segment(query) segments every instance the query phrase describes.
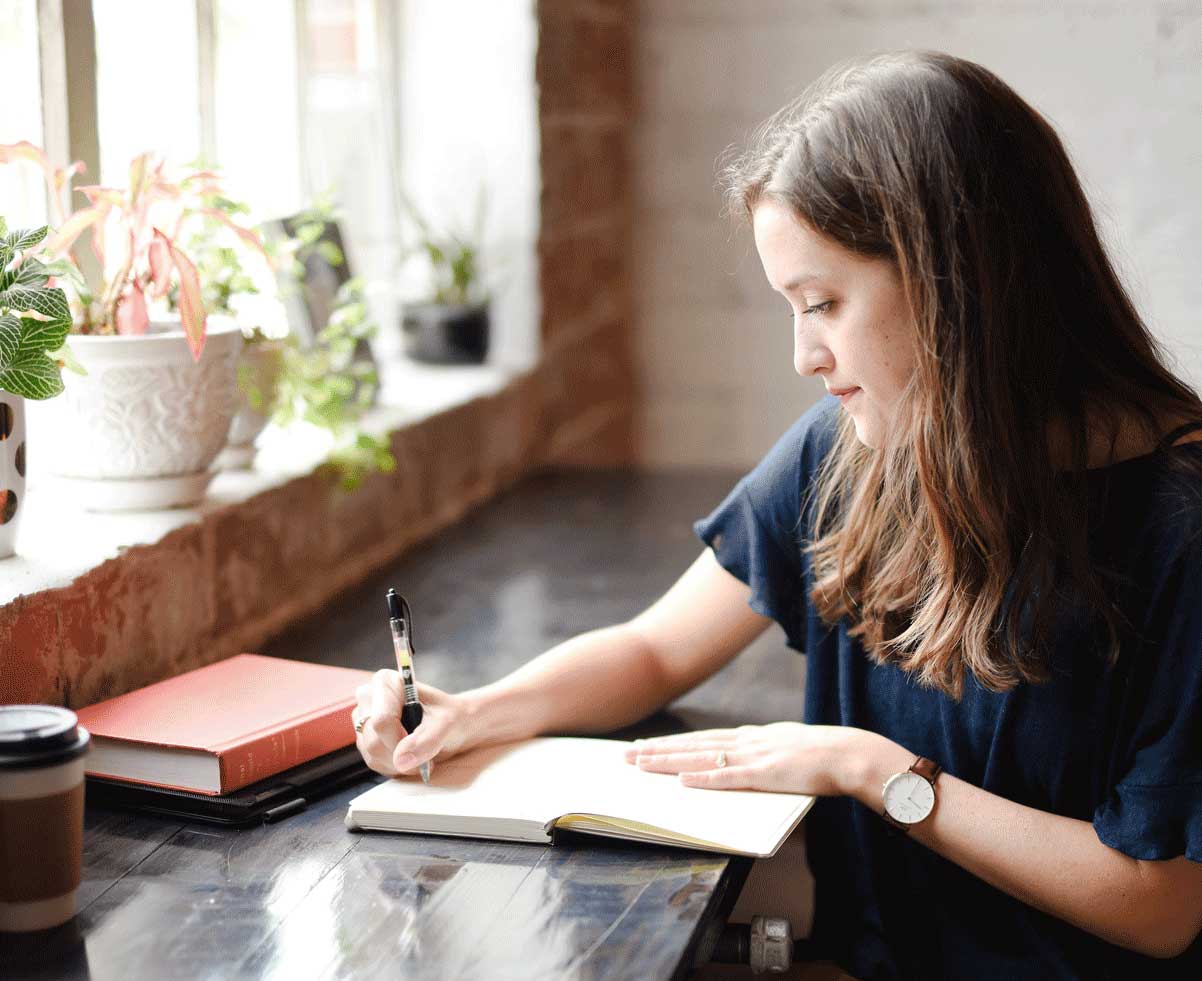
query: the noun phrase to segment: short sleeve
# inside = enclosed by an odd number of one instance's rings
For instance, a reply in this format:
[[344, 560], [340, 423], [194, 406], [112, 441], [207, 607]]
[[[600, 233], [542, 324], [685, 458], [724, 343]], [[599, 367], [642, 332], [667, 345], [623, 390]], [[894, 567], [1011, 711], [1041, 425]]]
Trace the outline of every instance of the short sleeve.
[[1173, 561], [1165, 563], [1155, 589], [1136, 663], [1131, 664], [1124, 678], [1116, 763], [1117, 783], [1094, 814], [1093, 824], [1100, 841], [1138, 860], [1163, 860], [1183, 855], [1202, 863], [1202, 544], [1196, 536], [1191, 545], [1180, 550]]
[[803, 498], [823, 458], [833, 442], [838, 406], [837, 400], [826, 397], [804, 414], [780, 439], [752, 471], [742, 478], [713, 513], [694, 523], [694, 530], [724, 568], [751, 588], [749, 604], [753, 610], [776, 621], [784, 631], [788, 647], [803, 651], [805, 607], [802, 549], [804, 542]]

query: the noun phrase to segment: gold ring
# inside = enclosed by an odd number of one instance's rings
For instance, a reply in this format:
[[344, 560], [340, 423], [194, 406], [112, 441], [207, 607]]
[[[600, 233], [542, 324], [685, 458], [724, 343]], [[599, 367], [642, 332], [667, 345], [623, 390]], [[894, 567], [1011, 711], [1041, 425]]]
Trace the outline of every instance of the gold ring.
[[370, 716], [366, 716], [362, 718], [354, 721], [354, 730], [358, 733], [362, 733], [365, 726]]
[[717, 768], [724, 768], [727, 764], [727, 758], [724, 751], [721, 751], [717, 754], [716, 763]]

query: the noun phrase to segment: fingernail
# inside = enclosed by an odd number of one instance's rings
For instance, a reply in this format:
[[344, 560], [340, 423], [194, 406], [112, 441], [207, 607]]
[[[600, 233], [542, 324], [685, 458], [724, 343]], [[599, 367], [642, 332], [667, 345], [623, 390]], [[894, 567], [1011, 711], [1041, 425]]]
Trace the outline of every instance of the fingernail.
[[404, 770], [412, 768], [416, 763], [416, 758], [410, 754], [406, 753], [402, 753], [395, 756], [393, 761], [394, 767], [398, 770]]

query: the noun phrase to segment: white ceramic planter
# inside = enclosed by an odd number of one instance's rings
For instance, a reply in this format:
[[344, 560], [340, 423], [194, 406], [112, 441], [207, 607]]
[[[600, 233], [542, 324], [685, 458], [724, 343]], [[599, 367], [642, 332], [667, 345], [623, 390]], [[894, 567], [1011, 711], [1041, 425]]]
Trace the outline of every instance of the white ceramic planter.
[[18, 524], [25, 505], [26, 437], [25, 402], [22, 397], [0, 390], [0, 560], [13, 555]]
[[98, 511], [135, 510], [182, 506], [199, 502], [215, 472], [211, 465], [224, 445], [237, 404], [236, 362], [244, 340], [238, 326], [231, 319], [211, 317], [201, 361], [194, 362], [182, 330], [176, 325], [154, 325], [145, 336], [72, 336], [67, 343], [88, 374], [83, 377], [64, 371], [65, 393], [36, 406], [40, 459], [47, 459], [47, 470], [86, 509]]

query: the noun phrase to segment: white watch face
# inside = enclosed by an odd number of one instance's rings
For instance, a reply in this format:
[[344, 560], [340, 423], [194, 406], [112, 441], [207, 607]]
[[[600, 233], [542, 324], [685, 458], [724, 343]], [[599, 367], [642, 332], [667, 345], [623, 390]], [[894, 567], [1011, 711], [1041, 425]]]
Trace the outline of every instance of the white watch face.
[[883, 799], [884, 807], [889, 816], [900, 823], [913, 824], [920, 822], [933, 811], [935, 800], [934, 789], [929, 781], [913, 772], [906, 771], [894, 775], [884, 784]]

